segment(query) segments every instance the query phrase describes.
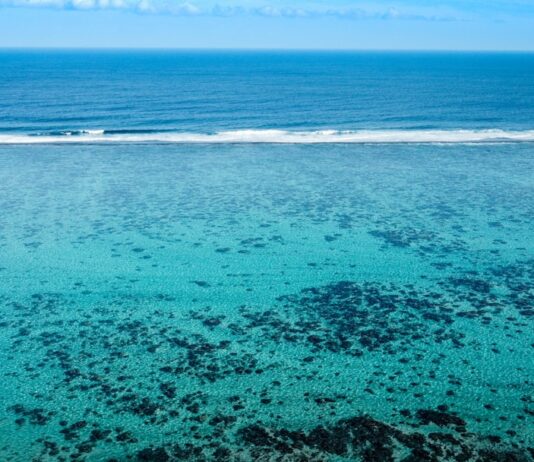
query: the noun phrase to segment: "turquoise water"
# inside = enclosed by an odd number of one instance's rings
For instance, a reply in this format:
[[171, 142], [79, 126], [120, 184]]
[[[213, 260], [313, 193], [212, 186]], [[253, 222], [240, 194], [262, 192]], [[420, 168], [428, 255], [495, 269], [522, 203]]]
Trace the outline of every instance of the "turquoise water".
[[534, 54], [424, 53], [3, 51], [0, 61], [0, 462], [55, 461], [396, 461], [521, 462], [534, 460], [534, 332], [532, 321], [534, 294]]
[[533, 359], [534, 195], [534, 144], [402, 145], [98, 144], [0, 146], [0, 377], [0, 459], [8, 461], [249, 460], [382, 461], [395, 460], [532, 461], [534, 444]]

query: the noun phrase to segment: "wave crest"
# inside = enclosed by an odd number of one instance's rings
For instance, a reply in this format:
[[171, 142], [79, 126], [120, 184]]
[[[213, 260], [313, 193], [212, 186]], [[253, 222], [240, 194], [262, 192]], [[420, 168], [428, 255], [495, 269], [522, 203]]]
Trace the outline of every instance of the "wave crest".
[[0, 144], [60, 144], [83, 143], [151, 143], [192, 144], [198, 143], [207, 144], [233, 144], [248, 143], [271, 144], [371, 144], [406, 143], [418, 144], [425, 143], [466, 143], [534, 142], [534, 130], [515, 131], [498, 129], [482, 130], [366, 130], [350, 131], [328, 130], [304, 131], [270, 130], [235, 130], [223, 131], [211, 134], [184, 132], [167, 132], [100, 130], [93, 129], [56, 132], [41, 134], [0, 134]]

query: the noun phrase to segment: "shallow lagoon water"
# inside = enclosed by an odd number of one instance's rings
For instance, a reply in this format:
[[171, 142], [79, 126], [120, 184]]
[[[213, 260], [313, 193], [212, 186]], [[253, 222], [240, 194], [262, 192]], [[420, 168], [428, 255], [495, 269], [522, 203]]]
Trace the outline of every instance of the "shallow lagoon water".
[[494, 145], [315, 145], [130, 145], [0, 146], [0, 375], [0, 459], [12, 461], [243, 460], [408, 460], [534, 460], [533, 346], [534, 208], [534, 144], [498, 144]]

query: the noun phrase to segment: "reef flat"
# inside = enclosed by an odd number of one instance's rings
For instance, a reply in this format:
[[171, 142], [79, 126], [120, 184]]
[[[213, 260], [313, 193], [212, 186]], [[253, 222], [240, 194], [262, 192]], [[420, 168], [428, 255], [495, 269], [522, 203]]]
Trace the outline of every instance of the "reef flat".
[[323, 145], [309, 146], [239, 145], [150, 145], [0, 146], [0, 460], [11, 461], [401, 461], [534, 462], [534, 239], [534, 148], [533, 144], [463, 145]]

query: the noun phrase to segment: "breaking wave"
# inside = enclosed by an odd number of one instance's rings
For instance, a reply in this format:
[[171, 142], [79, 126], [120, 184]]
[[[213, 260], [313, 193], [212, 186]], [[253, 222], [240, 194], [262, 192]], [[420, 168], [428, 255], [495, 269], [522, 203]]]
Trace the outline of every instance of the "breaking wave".
[[213, 134], [171, 131], [129, 130], [77, 130], [32, 134], [0, 133], [0, 144], [56, 144], [79, 143], [156, 143], [189, 144], [193, 143], [218, 144], [259, 143], [268, 144], [340, 144], [435, 143], [458, 143], [468, 144], [472, 143], [527, 142], [534, 142], [534, 130], [515, 131], [498, 129], [480, 130], [367, 130], [349, 131], [327, 130], [311, 131], [255, 130], [225, 130]]

